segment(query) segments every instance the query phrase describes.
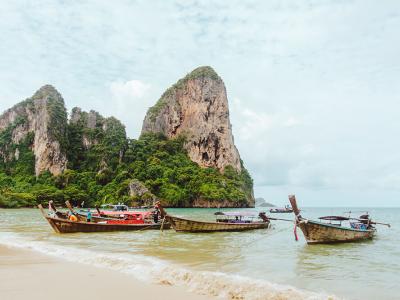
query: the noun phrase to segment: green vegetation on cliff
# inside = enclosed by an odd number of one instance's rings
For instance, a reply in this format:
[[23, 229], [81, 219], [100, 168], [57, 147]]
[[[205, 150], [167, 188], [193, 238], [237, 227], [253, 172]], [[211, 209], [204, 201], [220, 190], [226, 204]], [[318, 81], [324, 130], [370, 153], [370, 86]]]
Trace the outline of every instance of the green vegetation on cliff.
[[67, 112], [64, 103], [63, 99], [58, 99], [50, 95], [47, 100], [47, 109], [49, 116], [49, 124], [48, 126], [50, 135], [59, 142], [61, 150], [64, 152], [68, 149], [67, 130], [66, 126], [67, 122]]
[[[253, 181], [244, 167], [240, 168], [238, 159], [226, 164], [223, 173], [214, 168], [203, 168], [191, 160], [186, 151], [188, 142], [183, 135], [172, 140], [160, 134], [144, 134], [137, 140], [127, 138], [124, 125], [114, 117], [106, 118], [94, 111], [84, 112], [79, 108], [73, 108], [69, 123], [63, 98], [54, 87], [47, 85], [41, 88], [30, 98], [18, 104], [0, 116], [1, 125], [0, 136], [0, 207], [19, 207], [32, 206], [52, 200], [61, 206], [67, 199], [76, 205], [85, 200], [86, 205], [92, 206], [107, 203], [117, 203], [122, 202], [129, 205], [139, 205], [148, 204], [158, 198], [167, 206], [186, 207], [199, 203], [207, 205], [207, 201], [218, 204], [241, 207], [253, 204]], [[222, 80], [211, 67], [200, 67], [191, 72], [164, 93], [157, 104], [151, 110], [157, 116], [173, 93], [180, 92], [189, 80], [198, 80], [195, 84], [203, 84], [202, 79]], [[172, 107], [175, 112], [182, 107]], [[220, 146], [216, 140], [214, 147]], [[44, 171], [49, 169], [52, 173]], [[175, 105], [181, 105], [176, 101]]]
[[[168, 206], [190, 206], [195, 199], [214, 200], [229, 200], [239, 206], [245, 206], [251, 194], [252, 188], [252, 181], [248, 173], [244, 168], [240, 175], [231, 167], [226, 168], [224, 174], [212, 168], [202, 168], [190, 160], [183, 148], [184, 138], [180, 138], [168, 140], [164, 136], [151, 134], [144, 135], [138, 140], [126, 139], [124, 127], [116, 119], [109, 119], [106, 123], [104, 132], [86, 128], [83, 124], [70, 124], [68, 128], [69, 150], [69, 169], [59, 176], [53, 176], [49, 173], [44, 173], [36, 178], [33, 171], [34, 161], [30, 155], [29, 147], [24, 148], [19, 145], [20, 157], [31, 157], [23, 162], [26, 167], [13, 168], [13, 163], [3, 163], [0, 167], [0, 207], [14, 207], [31, 206], [53, 200], [60, 205], [68, 199], [75, 204], [83, 202], [91, 206], [106, 203], [116, 203], [121, 202], [131, 205], [142, 204], [137, 197], [130, 196], [129, 189], [130, 180], [136, 179], [144, 183], [148, 189]], [[85, 135], [89, 135], [96, 140], [92, 147], [86, 150], [81, 138]]]
[[68, 126], [68, 132], [69, 148], [67, 152], [68, 168], [96, 172], [107, 166], [113, 169], [117, 168], [120, 161], [127, 146], [127, 139], [124, 125], [118, 120], [114, 118], [103, 118], [98, 113], [92, 112], [95, 116], [94, 123], [91, 127], [87, 126], [88, 120], [88, 113], [82, 112], [80, 118], [75, 122], [71, 122]]
[[[17, 127], [26, 125], [26, 117], [17, 117], [13, 124], [11, 124], [2, 131], [0, 131], [0, 152], [2, 160], [0, 156], [0, 174], [4, 173], [5, 174], [11, 176], [22, 174], [34, 174], [34, 168], [35, 158], [33, 153], [31, 150], [31, 145], [33, 144], [34, 136], [32, 132], [28, 134], [18, 142], [18, 145], [13, 142], [13, 132]], [[16, 156], [19, 159], [15, 159]]]

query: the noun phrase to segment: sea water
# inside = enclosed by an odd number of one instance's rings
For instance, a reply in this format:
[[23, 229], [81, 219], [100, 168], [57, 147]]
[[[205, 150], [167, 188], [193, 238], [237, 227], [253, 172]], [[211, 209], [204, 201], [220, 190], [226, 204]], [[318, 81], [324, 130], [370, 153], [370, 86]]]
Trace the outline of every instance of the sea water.
[[[400, 208], [353, 208], [354, 212], [368, 210], [375, 220], [391, 223], [391, 228], [379, 226], [377, 234], [373, 240], [356, 243], [328, 245], [307, 245], [300, 230], [296, 231], [300, 241], [295, 241], [293, 233], [294, 222], [274, 221], [272, 228], [238, 233], [215, 233], [207, 234], [177, 233], [173, 230], [129, 232], [101, 233], [56, 234], [43, 218], [37, 209], [0, 210], [0, 244], [30, 249], [69, 260], [117, 270], [131, 275], [137, 279], [155, 283], [184, 286], [189, 290], [197, 293], [211, 295], [225, 299], [400, 299], [398, 288], [400, 280]], [[198, 220], [213, 220], [216, 209], [167, 209], [170, 214]], [[311, 219], [319, 216], [341, 214], [348, 209], [340, 208], [305, 208], [302, 215]], [[293, 219], [293, 214], [274, 214], [273, 217]], [[246, 210], [266, 211], [260, 208]]]

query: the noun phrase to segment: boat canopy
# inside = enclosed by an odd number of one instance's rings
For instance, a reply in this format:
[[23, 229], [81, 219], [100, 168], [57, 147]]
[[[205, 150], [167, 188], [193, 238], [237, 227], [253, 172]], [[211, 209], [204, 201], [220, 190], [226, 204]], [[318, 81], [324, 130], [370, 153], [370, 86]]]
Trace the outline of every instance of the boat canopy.
[[259, 215], [259, 212], [255, 211], [244, 211], [242, 212], [216, 212], [215, 215], [233, 216], [239, 216], [254, 217]]
[[153, 214], [152, 213], [151, 211], [108, 211], [104, 210], [100, 212], [102, 213], [102, 214], [118, 216], [136, 215], [137, 216], [147, 217]]
[[338, 221], [346, 221], [350, 219], [351, 218], [340, 216], [322, 216], [324, 217], [319, 217], [319, 219], [323, 220]]

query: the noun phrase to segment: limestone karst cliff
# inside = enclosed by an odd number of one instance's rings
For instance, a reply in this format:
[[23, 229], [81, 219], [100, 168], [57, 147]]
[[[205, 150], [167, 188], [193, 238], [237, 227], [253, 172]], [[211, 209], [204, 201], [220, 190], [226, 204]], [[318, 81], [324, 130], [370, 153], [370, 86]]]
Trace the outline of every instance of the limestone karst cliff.
[[9, 140], [4, 139], [0, 147], [0, 159], [4, 162], [13, 162], [17, 163], [20, 159], [22, 147], [28, 148], [32, 150], [34, 154], [34, 166], [35, 174], [38, 175], [45, 171], [50, 171], [54, 176], [59, 174], [66, 168], [66, 138], [67, 116], [63, 98], [55, 88], [49, 85], [45, 85], [38, 90], [33, 96], [18, 104], [4, 112], [0, 117], [0, 131], [4, 136], [9, 135]]
[[186, 138], [185, 147], [190, 158], [201, 166], [206, 167], [215, 167], [222, 171], [226, 166], [230, 165], [237, 171], [241, 171], [241, 163], [239, 153], [235, 146], [231, 127], [226, 89], [223, 81], [211, 67], [198, 67], [166, 91], [154, 106], [149, 109], [143, 123], [142, 133], [153, 132], [160, 132], [170, 138], [184, 134]]
[[[248, 174], [242, 163], [239, 153], [235, 145], [230, 121], [227, 94], [224, 82], [210, 66], [204, 66], [195, 69], [177, 82], [165, 92], [154, 106], [149, 109], [143, 121], [142, 134], [151, 133], [161, 133], [168, 138], [185, 137], [184, 147], [190, 159], [202, 167], [216, 168], [223, 174], [228, 166], [239, 174]], [[238, 204], [226, 199], [212, 201], [199, 197], [193, 202], [193, 206], [202, 207], [235, 206]], [[248, 183], [239, 188], [246, 194], [247, 205], [254, 206], [254, 199], [252, 183]]]
[[[94, 110], [86, 112], [77, 107], [72, 110], [68, 120], [63, 98], [51, 85], [44, 86], [31, 97], [4, 112], [0, 117], [0, 207], [15, 207], [32, 206], [52, 200], [58, 205], [62, 205], [67, 199], [75, 205], [85, 202], [89, 206], [120, 202], [133, 206], [148, 206], [160, 199], [165, 207], [245, 207], [254, 206], [253, 181], [241, 161], [233, 140], [225, 86], [220, 77], [209, 67], [202, 67], [195, 70], [165, 92], [158, 103], [146, 114], [140, 139], [131, 139], [126, 136], [125, 126], [114, 117], [104, 117]], [[127, 110], [136, 108], [127, 106]]]

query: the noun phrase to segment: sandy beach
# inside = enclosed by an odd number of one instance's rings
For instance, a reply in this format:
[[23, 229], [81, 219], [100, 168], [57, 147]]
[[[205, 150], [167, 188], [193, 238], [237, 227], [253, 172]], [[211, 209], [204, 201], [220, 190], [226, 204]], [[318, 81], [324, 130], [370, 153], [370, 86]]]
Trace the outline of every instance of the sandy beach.
[[32, 251], [0, 246], [0, 298], [6, 300], [38, 300], [55, 299], [59, 300], [82, 299], [91, 299], [94, 295], [97, 300], [108, 299], [155, 299], [159, 298], [179, 300], [181, 299], [204, 300], [212, 298], [190, 293], [179, 287], [173, 287], [164, 285], [148, 284], [138, 281], [131, 276], [111, 270], [70, 262], [37, 253]]

